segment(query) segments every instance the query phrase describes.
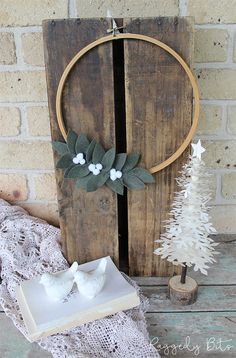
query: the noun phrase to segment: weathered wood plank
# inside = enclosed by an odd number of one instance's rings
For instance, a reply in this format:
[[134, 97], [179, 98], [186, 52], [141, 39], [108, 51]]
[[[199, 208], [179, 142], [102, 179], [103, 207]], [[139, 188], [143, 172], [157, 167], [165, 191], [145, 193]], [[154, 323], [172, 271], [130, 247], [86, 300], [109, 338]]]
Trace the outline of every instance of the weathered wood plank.
[[0, 357], [3, 358], [47, 358], [52, 357], [52, 355], [38, 346], [38, 344], [34, 343], [30, 343], [16, 328], [12, 322], [5, 314], [1, 313], [0, 316]]
[[[217, 261], [210, 269], [207, 276], [203, 275], [198, 272], [194, 272], [193, 270], [189, 270], [189, 275], [197, 281], [199, 285], [236, 285], [236, 244], [233, 240], [232, 236], [229, 240], [229, 238], [225, 239], [226, 243], [220, 243], [216, 250], [221, 253], [216, 257]], [[139, 285], [143, 286], [144, 285], [152, 286], [155, 285], [167, 285], [168, 283], [169, 277], [133, 277]]]
[[[140, 41], [130, 41], [126, 40], [124, 45], [125, 57], [126, 112], [127, 152], [138, 152], [142, 154], [141, 164], [148, 169], [171, 156], [182, 143], [191, 126], [192, 90], [188, 79], [183, 70], [176, 60], [163, 50], [154, 45]], [[163, 221], [167, 218], [176, 188], [175, 179], [183, 164], [187, 161], [188, 150], [181, 157], [170, 166], [155, 175], [156, 183], [148, 186], [143, 190], [128, 192], [129, 259], [130, 274], [136, 276], [147, 276], [156, 275], [161, 276], [170, 275], [178, 269], [152, 253], [157, 245], [154, 241], [158, 239], [163, 228]], [[193, 23], [192, 18], [155, 18], [141, 19], [124, 19], [125, 32], [145, 34], [160, 40], [172, 47], [185, 59], [187, 63], [191, 63], [193, 52]]]
[[236, 286], [200, 286], [198, 290], [198, 296], [197, 301], [193, 304], [186, 306], [176, 305], [171, 303], [171, 302], [167, 297], [167, 286], [157, 287], [159, 286], [151, 287], [145, 286], [141, 288], [145, 296], [149, 298], [150, 305], [149, 310], [151, 312], [187, 312], [191, 311], [198, 312], [206, 311], [204, 312], [213, 311], [232, 311], [236, 312]]
[[[220, 357], [235, 358], [236, 354], [236, 313], [223, 312], [197, 313], [186, 312], [184, 313], [158, 313], [154, 314], [148, 313], [146, 315], [151, 340], [157, 348], [158, 343], [162, 345], [167, 345], [166, 349], [165, 354], [163, 348], [161, 352], [164, 356], [173, 357], [187, 357], [191, 358], [195, 356], [202, 358], [211, 357], [211, 358]], [[182, 350], [178, 349], [172, 351], [170, 347], [168, 352], [168, 347], [171, 345], [185, 345], [187, 337], [190, 337], [190, 350], [192, 347], [192, 353], [187, 349]], [[233, 346], [230, 350], [226, 350], [227, 345]], [[199, 355], [194, 355], [194, 351], [198, 354], [198, 348], [195, 346], [199, 346]], [[217, 343], [219, 347], [215, 347]], [[220, 344], [220, 339], [222, 343]]]
[[[62, 172], [56, 170], [60, 224], [63, 242], [63, 251], [69, 262], [76, 260], [82, 263], [107, 255], [112, 256], [118, 265], [118, 239], [117, 216], [117, 201], [116, 196], [109, 188], [104, 187], [94, 193], [86, 193], [76, 188], [72, 180], [63, 181]], [[114, 94], [112, 52], [112, 44], [108, 43], [92, 50], [77, 63], [70, 73], [64, 89], [62, 106], [66, 127], [72, 129], [78, 133], [84, 132], [91, 138], [96, 138], [106, 149], [115, 145]], [[52, 140], [62, 140], [56, 118], [55, 105], [56, 91], [61, 76], [66, 66], [76, 53], [86, 45], [100, 37], [104, 36], [109, 25], [105, 19], [71, 19], [67, 20], [59, 20], [45, 21], [43, 26], [45, 50], [45, 57], [51, 128]]]

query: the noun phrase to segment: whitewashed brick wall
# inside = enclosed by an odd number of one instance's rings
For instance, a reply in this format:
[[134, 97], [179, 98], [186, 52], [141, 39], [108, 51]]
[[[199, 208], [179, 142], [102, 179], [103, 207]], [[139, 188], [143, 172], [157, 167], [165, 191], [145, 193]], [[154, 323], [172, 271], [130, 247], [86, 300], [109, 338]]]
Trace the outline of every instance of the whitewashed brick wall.
[[0, 196], [9, 201], [18, 203], [29, 210], [32, 214], [46, 219], [55, 224], [58, 220], [55, 185], [48, 114], [41, 23], [43, 19], [54, 18], [106, 16], [107, 7], [111, 10], [114, 17], [133, 16], [156, 16], [160, 15], [173, 16], [194, 16], [196, 21], [195, 32], [195, 69], [201, 92], [201, 118], [196, 138], [200, 137], [207, 149], [204, 159], [213, 175], [211, 184], [214, 195], [212, 203], [212, 217], [220, 233], [236, 233], [236, 0], [123, 0], [119, 1], [85, 0], [1, 0], [0, 13], [0, 160]]

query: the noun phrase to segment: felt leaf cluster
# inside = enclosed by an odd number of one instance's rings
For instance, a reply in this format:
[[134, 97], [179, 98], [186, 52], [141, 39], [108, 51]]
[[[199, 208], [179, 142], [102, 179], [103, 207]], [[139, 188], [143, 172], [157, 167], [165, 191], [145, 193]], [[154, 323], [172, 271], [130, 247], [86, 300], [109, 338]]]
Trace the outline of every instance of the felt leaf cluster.
[[154, 179], [148, 170], [138, 167], [137, 166], [140, 156], [139, 154], [130, 154], [122, 153], [116, 154], [115, 148], [112, 148], [106, 151], [96, 140], [89, 141], [85, 134], [78, 135], [70, 129], [67, 136], [67, 143], [59, 142], [57, 141], [52, 143], [54, 150], [61, 156], [57, 163], [56, 167], [63, 170], [65, 179], [76, 179], [76, 186], [90, 192], [96, 191], [100, 187], [105, 185], [118, 194], [123, 195], [125, 186], [129, 189], [143, 189], [146, 183], [154, 183]]

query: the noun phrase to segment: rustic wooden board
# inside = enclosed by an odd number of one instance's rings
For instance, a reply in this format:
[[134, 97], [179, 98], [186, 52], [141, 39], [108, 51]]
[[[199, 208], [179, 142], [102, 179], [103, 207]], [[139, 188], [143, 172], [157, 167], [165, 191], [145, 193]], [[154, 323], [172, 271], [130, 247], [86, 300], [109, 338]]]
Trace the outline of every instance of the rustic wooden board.
[[[209, 269], [207, 277], [198, 272], [194, 272], [193, 270], [189, 270], [189, 275], [197, 281], [199, 285], [236, 285], [236, 242], [233, 242], [236, 240], [236, 236], [234, 234], [229, 238], [222, 238], [225, 242], [220, 243], [216, 250], [220, 253], [217, 257], [217, 262]], [[138, 284], [142, 286], [167, 285], [169, 278], [167, 277], [134, 277]]]
[[[213, 358], [218, 357], [235, 358], [236, 354], [236, 332], [235, 328], [236, 322], [236, 312], [204, 312], [198, 313], [186, 312], [184, 313], [147, 313], [148, 328], [152, 342], [155, 343], [158, 339], [160, 345], [184, 345], [186, 342], [186, 337], [190, 337], [190, 345], [192, 348], [197, 345], [200, 346], [199, 351], [199, 355], [194, 355], [194, 353], [186, 349], [183, 350], [179, 349], [176, 350], [176, 354], [172, 354], [170, 346], [168, 354], [165, 355], [168, 357], [185, 357], [192, 358], [196, 356], [202, 358], [210, 357]], [[212, 336], [218, 344], [218, 349], [213, 349], [213, 344], [209, 344], [207, 351], [207, 340], [211, 338]], [[222, 351], [220, 348], [220, 338], [222, 341], [226, 340], [230, 340], [226, 343], [222, 343], [222, 347], [224, 350], [227, 344], [234, 346], [229, 350]], [[161, 350], [162, 356], [164, 356], [164, 350]]]
[[[174, 313], [147, 313], [146, 317], [151, 340], [154, 344], [158, 342], [162, 345], [184, 345], [186, 341], [186, 337], [190, 337], [191, 346], [200, 345], [200, 353], [197, 357], [204, 358], [209, 357], [213, 358], [218, 357], [235, 358], [236, 354], [236, 333], [235, 329], [236, 319], [236, 312], [197, 312]], [[1, 358], [23, 358], [30, 357], [41, 358], [52, 357], [49, 353], [43, 350], [34, 343], [29, 343], [14, 326], [10, 320], [4, 314], [0, 314], [0, 327], [5, 329], [0, 329], [0, 354]], [[207, 351], [207, 339], [212, 337], [219, 342], [220, 339], [225, 340], [230, 340], [228, 343], [234, 346], [231, 350], [223, 352], [220, 350], [211, 350]], [[184, 357], [193, 358], [195, 355], [187, 350], [177, 350], [176, 355], [170, 352], [165, 356], [172, 357]], [[227, 344], [222, 344], [223, 348]]]
[[167, 286], [162, 287], [158, 286], [152, 287], [145, 286], [141, 288], [145, 296], [149, 298], [150, 303], [149, 312], [192, 312], [207, 311], [205, 312], [214, 311], [226, 311], [236, 312], [236, 286], [200, 286], [198, 290], [198, 296], [197, 301], [193, 304], [184, 306], [172, 304], [170, 300], [167, 297]]
[[[81, 263], [107, 255], [112, 257], [118, 265], [118, 237], [117, 214], [117, 199], [115, 194], [107, 188], [103, 187], [95, 193], [89, 193], [76, 189], [72, 180], [63, 181], [61, 171], [57, 170], [56, 174], [58, 193], [59, 214], [63, 243], [63, 251], [69, 262], [77, 260]], [[63, 95], [63, 110], [66, 126], [78, 133], [84, 132], [91, 138], [96, 138], [106, 149], [115, 145], [114, 95], [112, 49], [112, 44], [108, 43], [92, 50], [76, 64], [68, 78]], [[109, 25], [105, 19], [72, 19], [68, 20], [56, 20], [44, 21], [43, 25], [45, 57], [52, 140], [62, 140], [56, 119], [55, 104], [56, 90], [61, 76], [66, 66], [76, 53], [86, 45], [100, 37], [104, 36]]]
[[[142, 153], [141, 164], [145, 167], [149, 168], [161, 162], [171, 156], [182, 143], [191, 126], [192, 99], [192, 90], [188, 79], [180, 65], [168, 54], [161, 49], [154, 45], [140, 41], [125, 41], [124, 48], [125, 58], [126, 114], [127, 152], [137, 152]], [[176, 269], [170, 264], [153, 255], [154, 248], [158, 245], [153, 241], [158, 239], [163, 229], [163, 222], [167, 217], [176, 187], [175, 179], [184, 162], [186, 162], [188, 150], [179, 159], [170, 166], [155, 175], [156, 183], [148, 186], [145, 190], [128, 192], [128, 219], [129, 241], [129, 258], [130, 274], [136, 276], [149, 276], [153, 275], [162, 276], [172, 274]], [[193, 18], [148, 18], [146, 19], [124, 19], [125, 32], [139, 33], [153, 37], [162, 41], [177, 51], [187, 63], [191, 64], [193, 53]]]

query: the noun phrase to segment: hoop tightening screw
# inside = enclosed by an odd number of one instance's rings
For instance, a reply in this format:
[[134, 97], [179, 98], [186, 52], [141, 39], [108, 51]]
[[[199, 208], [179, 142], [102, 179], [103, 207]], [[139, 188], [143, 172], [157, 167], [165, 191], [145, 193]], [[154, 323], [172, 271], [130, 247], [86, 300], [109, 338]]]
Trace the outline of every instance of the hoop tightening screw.
[[124, 29], [125, 27], [126, 26], [122, 26], [118, 27], [115, 27], [111, 29], [107, 29], [107, 33], [113, 33], [113, 36], [116, 36], [116, 31], [121, 30], [119, 29]]

